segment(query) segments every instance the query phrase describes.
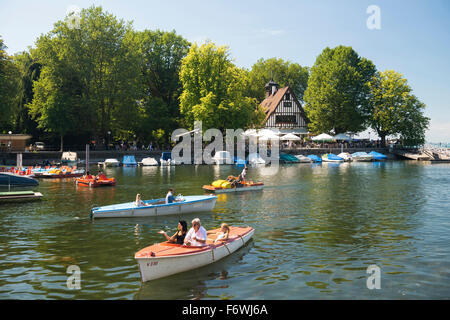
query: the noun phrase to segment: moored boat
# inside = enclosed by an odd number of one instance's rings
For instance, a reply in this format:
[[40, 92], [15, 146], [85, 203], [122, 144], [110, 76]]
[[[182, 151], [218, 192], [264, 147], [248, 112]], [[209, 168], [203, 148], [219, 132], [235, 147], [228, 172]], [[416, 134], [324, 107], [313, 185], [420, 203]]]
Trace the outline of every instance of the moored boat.
[[98, 164], [99, 166], [110, 167], [119, 167], [120, 165], [120, 161], [114, 158], [109, 158], [102, 162], [99, 162]]
[[311, 159], [313, 162], [320, 163], [322, 162], [322, 158], [316, 155], [310, 154], [312, 155], [307, 155], [307, 157]]
[[139, 162], [140, 165], [145, 166], [158, 166], [158, 164], [157, 160], [151, 157], [145, 157], [147, 158], [143, 158], [141, 162]]
[[254, 166], [259, 165], [265, 165], [266, 163], [266, 161], [257, 153], [252, 153], [248, 155], [247, 159], [249, 164]]
[[0, 175], [0, 186], [35, 186], [39, 184], [39, 182], [30, 176], [19, 175], [17, 174], [6, 172], [1, 172]]
[[35, 178], [58, 179], [67, 178], [80, 177], [84, 175], [85, 171], [84, 169], [61, 167], [62, 168], [57, 168], [47, 171], [39, 172], [35, 172], [34, 175]]
[[[240, 227], [230, 226], [229, 239], [221, 243], [214, 243], [215, 238], [208, 238], [205, 246], [197, 247], [175, 244], [164, 242], [147, 247], [135, 253], [135, 258], [138, 264], [142, 281], [144, 282], [160, 278], [201, 267], [215, 262], [231, 254], [246, 244], [252, 237], [254, 233], [254, 229], [250, 227]], [[219, 231], [219, 229], [210, 231]]]
[[299, 161], [301, 163], [311, 163], [313, 160], [311, 158], [301, 155], [295, 155], [295, 156]]
[[226, 151], [217, 151], [212, 158], [212, 160], [215, 164], [219, 165], [226, 164], [233, 164], [233, 160], [232, 160], [230, 152]]
[[300, 162], [298, 158], [290, 154], [282, 153], [280, 153], [279, 158], [280, 163], [286, 163], [284, 164], [294, 163], [298, 163]]
[[364, 162], [368, 162], [372, 161], [374, 157], [371, 155], [365, 152], [356, 152], [352, 154], [352, 159], [355, 161]]
[[210, 195], [199, 195], [197, 196], [190, 196], [178, 197], [176, 202], [166, 204], [164, 198], [143, 201], [145, 205], [136, 206], [135, 202], [130, 202], [105, 206], [91, 208], [91, 218], [112, 218], [135, 217], [145, 217], [177, 214], [194, 213], [210, 211], [214, 208], [218, 196]]
[[136, 163], [135, 156], [133, 155], [127, 155], [123, 156], [123, 161], [122, 159], [123, 166], [137, 166], [137, 161]]
[[344, 158], [342, 159], [346, 162], [348, 162], [352, 161], [352, 157], [350, 153], [347, 152], [343, 152], [339, 154], [338, 153], [338, 157]]
[[381, 153], [375, 152], [376, 151], [372, 151], [368, 154], [373, 156], [373, 160], [376, 161], [383, 161], [387, 160], [387, 156]]
[[180, 163], [177, 163], [175, 159], [172, 159], [172, 157], [171, 152], [162, 152], [161, 159], [160, 157], [160, 162], [161, 166], [166, 166], [177, 165]]
[[330, 153], [322, 155], [322, 161], [327, 162], [344, 162], [344, 159], [334, 154]]

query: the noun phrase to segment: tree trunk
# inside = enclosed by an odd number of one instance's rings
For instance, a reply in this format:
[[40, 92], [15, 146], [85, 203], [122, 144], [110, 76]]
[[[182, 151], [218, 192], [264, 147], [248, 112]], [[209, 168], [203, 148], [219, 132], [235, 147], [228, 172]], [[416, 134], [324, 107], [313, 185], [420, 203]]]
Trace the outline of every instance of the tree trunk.
[[60, 152], [63, 152], [63, 136], [61, 133], [60, 140]]
[[380, 138], [381, 138], [381, 142], [380, 147], [385, 148], [386, 146], [386, 134], [379, 134]]

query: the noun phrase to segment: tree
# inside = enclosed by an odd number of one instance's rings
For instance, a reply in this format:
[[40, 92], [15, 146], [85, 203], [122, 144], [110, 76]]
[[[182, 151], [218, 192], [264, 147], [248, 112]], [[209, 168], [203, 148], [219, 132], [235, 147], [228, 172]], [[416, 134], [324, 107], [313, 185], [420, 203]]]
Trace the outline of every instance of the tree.
[[367, 84], [376, 71], [374, 64], [371, 61], [361, 57], [350, 47], [339, 46], [330, 50], [327, 46], [317, 58], [315, 63], [311, 70], [310, 76], [308, 80], [308, 86], [305, 92], [304, 99], [306, 103], [305, 110], [310, 120], [309, 130], [315, 133], [326, 132], [333, 130], [335, 134], [347, 132], [359, 132], [364, 130], [367, 118], [368, 88]]
[[35, 136], [38, 134], [37, 125], [36, 121], [34, 121], [29, 113], [28, 105], [33, 101], [33, 82], [39, 79], [41, 68], [41, 64], [32, 55], [33, 50], [31, 48], [29, 52], [25, 51], [14, 55], [14, 62], [19, 72], [19, 82], [17, 96], [17, 104], [14, 122], [15, 128], [15, 132], [21, 132], [31, 134]]
[[[33, 101], [29, 108], [42, 129], [59, 134], [61, 138], [68, 133], [87, 133], [107, 139], [107, 132], [121, 129], [134, 130], [137, 126], [139, 90], [140, 77], [139, 62], [137, 51], [134, 47], [135, 35], [130, 24], [116, 18], [99, 7], [91, 7], [81, 11], [79, 25], [75, 27], [67, 21], [58, 21], [49, 33], [40, 37], [36, 43], [36, 55], [42, 65], [41, 77], [35, 83]], [[56, 122], [51, 119], [61, 118]]]
[[309, 75], [309, 67], [303, 67], [297, 63], [292, 63], [288, 61], [284, 61], [283, 59], [271, 58], [266, 60], [261, 58], [254, 64], [248, 74], [249, 82], [247, 89], [247, 95], [257, 99], [259, 103], [265, 98], [265, 88], [266, 83], [273, 78], [281, 87], [290, 86], [299, 100], [303, 100], [303, 96], [306, 89]]
[[207, 42], [200, 47], [196, 44], [192, 45], [187, 56], [183, 60], [180, 75], [183, 91], [180, 97], [180, 112], [185, 116], [186, 122], [189, 127], [193, 126], [194, 121], [198, 120], [203, 122], [203, 129], [216, 128], [223, 131], [227, 128], [244, 128], [254, 125], [263, 118], [263, 113], [258, 107], [257, 100], [244, 95], [244, 89], [247, 84], [246, 71], [235, 66], [230, 59], [228, 46], [217, 46], [211, 42]]
[[5, 132], [13, 129], [13, 122], [15, 111], [19, 73], [11, 57], [5, 51], [7, 48], [2, 39], [0, 37], [0, 132], [5, 131]]
[[386, 136], [399, 134], [404, 145], [413, 146], [420, 145], [425, 142], [425, 132], [429, 123], [429, 119], [423, 115], [423, 110], [426, 106], [421, 102], [411, 93], [412, 91], [406, 80], [401, 74], [391, 70], [383, 72], [377, 72], [368, 84], [370, 91], [370, 97], [368, 107], [368, 112], [370, 113], [369, 124], [377, 133], [380, 137], [382, 146], [385, 146]]
[[181, 83], [179, 77], [182, 59], [187, 55], [190, 44], [187, 40], [180, 36], [174, 31], [170, 32], [145, 30], [141, 32], [136, 32], [136, 43], [141, 61], [142, 87], [143, 97], [140, 104], [141, 110], [141, 117], [139, 129], [139, 135], [143, 137], [152, 136], [154, 132], [164, 131], [166, 136], [166, 142], [171, 132], [179, 126], [180, 118], [179, 97], [181, 93]]

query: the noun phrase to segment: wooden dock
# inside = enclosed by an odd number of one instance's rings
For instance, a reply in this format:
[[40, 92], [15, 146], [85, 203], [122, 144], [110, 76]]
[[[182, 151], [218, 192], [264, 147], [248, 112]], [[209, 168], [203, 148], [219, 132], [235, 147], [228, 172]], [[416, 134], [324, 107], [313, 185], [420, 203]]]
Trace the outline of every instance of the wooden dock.
[[43, 196], [40, 192], [28, 191], [14, 191], [10, 192], [0, 192], [0, 203], [3, 202], [11, 202], [13, 201], [18, 202], [27, 201], [40, 200]]

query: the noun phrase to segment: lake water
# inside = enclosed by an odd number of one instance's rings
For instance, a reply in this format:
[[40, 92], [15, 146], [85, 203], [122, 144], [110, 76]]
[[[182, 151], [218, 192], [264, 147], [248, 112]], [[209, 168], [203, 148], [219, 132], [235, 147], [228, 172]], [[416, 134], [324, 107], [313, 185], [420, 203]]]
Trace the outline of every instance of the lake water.
[[[406, 161], [389, 161], [385, 163], [305, 164], [282, 165], [276, 173], [267, 167], [249, 169], [247, 178], [264, 181], [264, 191], [219, 195], [214, 212], [185, 215], [183, 219], [189, 222], [198, 216], [207, 229], [216, 228], [223, 222], [233, 225], [252, 226], [256, 230], [253, 239], [244, 247], [230, 256], [209, 266], [146, 283], [141, 282], [137, 264], [134, 259], [135, 252], [147, 246], [165, 240], [156, 232], [163, 229], [173, 233], [180, 217], [172, 216], [154, 218], [89, 220], [89, 211], [94, 206], [133, 201], [137, 192], [145, 199], [164, 197], [169, 187], [175, 187], [175, 194], [191, 195], [203, 193], [201, 186], [231, 174], [238, 175], [241, 169], [231, 166], [198, 166], [119, 168], [106, 169], [107, 175], [117, 177], [117, 187], [93, 189], [75, 186], [73, 180], [59, 181], [42, 180], [35, 190], [45, 194], [43, 201], [18, 204], [1, 204], [0, 212], [0, 299], [391, 299], [450, 299], [450, 164], [436, 164]], [[81, 290], [67, 288], [67, 267], [77, 264], [81, 271]], [[367, 286], [367, 267], [374, 264], [380, 268], [381, 288], [370, 290]]]

